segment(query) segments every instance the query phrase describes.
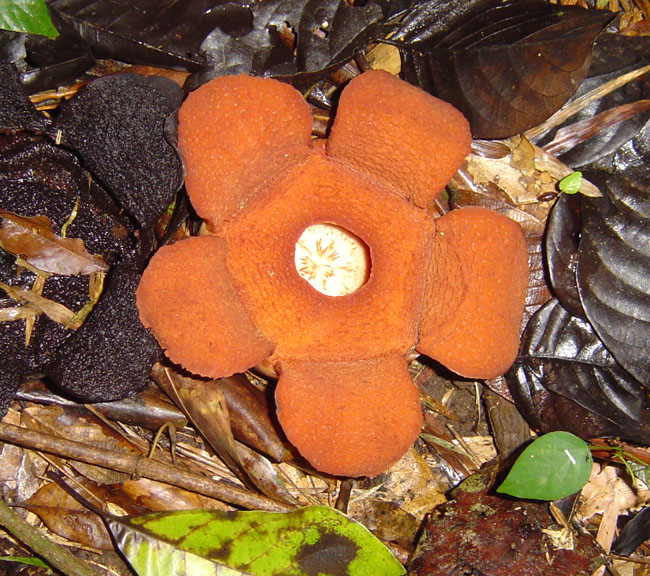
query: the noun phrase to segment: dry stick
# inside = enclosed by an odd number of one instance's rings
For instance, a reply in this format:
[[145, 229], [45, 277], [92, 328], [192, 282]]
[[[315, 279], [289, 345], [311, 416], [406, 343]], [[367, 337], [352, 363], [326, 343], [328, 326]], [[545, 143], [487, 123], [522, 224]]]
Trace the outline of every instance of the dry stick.
[[246, 509], [255, 509], [278, 512], [291, 510], [290, 506], [234, 486], [190, 472], [181, 470], [173, 466], [149, 459], [145, 456], [118, 452], [81, 443], [54, 436], [26, 428], [0, 422], [0, 440], [27, 448], [129, 474], [135, 477], [142, 477], [182, 488]]
[[33, 552], [45, 560], [51, 566], [70, 576], [97, 576], [96, 572], [66, 549], [53, 543], [38, 530], [26, 522], [0, 499], [0, 524], [15, 538], [25, 545]]

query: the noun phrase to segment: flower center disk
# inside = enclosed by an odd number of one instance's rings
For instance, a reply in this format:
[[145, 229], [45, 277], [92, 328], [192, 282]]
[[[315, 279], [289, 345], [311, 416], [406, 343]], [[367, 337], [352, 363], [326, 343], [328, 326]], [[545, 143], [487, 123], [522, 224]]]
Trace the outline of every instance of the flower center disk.
[[359, 237], [342, 227], [334, 224], [323, 223], [311, 225], [304, 230], [295, 246], [295, 266], [299, 276], [309, 283], [318, 292], [330, 296], [343, 296], [356, 292], [367, 282], [370, 274], [370, 261], [369, 248]]

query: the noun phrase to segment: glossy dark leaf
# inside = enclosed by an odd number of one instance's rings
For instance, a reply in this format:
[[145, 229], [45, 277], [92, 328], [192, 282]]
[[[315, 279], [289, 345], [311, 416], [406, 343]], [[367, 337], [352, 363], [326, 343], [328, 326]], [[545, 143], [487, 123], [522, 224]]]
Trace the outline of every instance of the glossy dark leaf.
[[513, 366], [506, 374], [509, 389], [520, 410], [533, 427], [545, 432], [560, 429], [569, 431], [581, 437], [616, 436], [643, 443], [650, 441], [650, 406], [646, 389], [618, 364], [612, 355], [598, 338], [589, 323], [572, 316], [555, 300], [551, 300], [538, 311], [530, 321], [523, 335], [520, 352]]
[[183, 175], [181, 161], [174, 144], [167, 141], [164, 129], [167, 118], [174, 114], [183, 97], [183, 92], [173, 81], [160, 77], [147, 77], [131, 74], [122, 74], [101, 78], [92, 82], [79, 94], [62, 107], [56, 126], [61, 133], [62, 141], [78, 151], [91, 172], [109, 191], [142, 228], [149, 228], [168, 207], [182, 184]]
[[247, 8], [237, 4], [218, 0], [186, 0], [179, 2], [172, 0], [146, 0], [135, 3], [118, 0], [53, 0], [49, 6], [59, 21], [59, 28], [82, 38], [88, 45], [95, 56], [103, 58], [113, 58], [131, 63], [167, 67], [179, 67], [189, 70], [198, 70], [203, 63], [198, 54], [199, 45], [210, 31], [220, 24], [227, 28], [247, 14]]
[[355, 52], [364, 47], [379, 34], [379, 24], [383, 18], [383, 12], [376, 3], [370, 2], [362, 7], [355, 7], [336, 0], [267, 0], [251, 5], [252, 28], [247, 34], [237, 34], [217, 28], [207, 37], [200, 50], [209, 64], [204, 71], [188, 80], [188, 88], [193, 88], [213, 77], [220, 75], [245, 73], [254, 75], [278, 77], [296, 84], [305, 85], [313, 83], [335, 67], [352, 58]]
[[565, 309], [575, 316], [586, 320], [578, 292], [575, 273], [582, 223], [580, 209], [581, 197], [562, 194], [557, 200], [551, 211], [548, 219], [544, 241], [545, 255], [549, 279], [554, 293]]
[[[333, 2], [329, 0], [308, 0], [300, 19], [298, 30], [297, 56], [298, 72], [317, 72], [349, 59], [353, 56], [356, 38], [373, 24], [381, 20], [383, 14], [381, 8], [371, 1], [362, 8], [356, 8], [345, 2]], [[361, 43], [357, 43], [357, 50], [371, 38], [366, 35]]]
[[600, 338], [621, 365], [644, 385], [650, 386], [650, 188], [647, 183], [636, 185], [623, 177], [613, 175], [607, 179], [606, 194], [603, 198], [582, 199], [583, 231], [578, 255], [577, 272], [578, 289], [585, 313]]
[[485, 10], [473, 11], [471, 17], [454, 23], [447, 35], [409, 46], [410, 37], [404, 37], [404, 48], [418, 50], [406, 64], [411, 65], [420, 85], [456, 105], [469, 119], [474, 137], [482, 138], [503, 138], [522, 132], [546, 119], [569, 99], [586, 76], [590, 61], [593, 41], [611, 19], [613, 14], [602, 11], [587, 11], [576, 7], [564, 6], [560, 7], [536, 0], [511, 1], [495, 5], [487, 2]]
[[[589, 104], [554, 131], [534, 141], [538, 144], [570, 166], [576, 168], [592, 165], [615, 152], [638, 133], [650, 118], [650, 79], [645, 76], [631, 82]], [[633, 70], [632, 68], [622, 68], [610, 73], [588, 78], [583, 82], [574, 97], [580, 97]]]
[[262, 76], [265, 70], [279, 70], [287, 74], [295, 71], [294, 60], [294, 40], [289, 29], [289, 23], [295, 24], [299, 21], [301, 12], [307, 0], [266, 0], [249, 8], [250, 30], [243, 34], [231, 33], [218, 27], [209, 34], [201, 46], [201, 53], [206, 61], [206, 66], [203, 71], [190, 77], [187, 85], [188, 89], [193, 89], [215, 76], [231, 74], [248, 73]]
[[423, 47], [433, 45], [456, 24], [477, 15], [480, 12], [497, 5], [500, 0], [426, 0], [422, 2], [417, 2], [406, 12], [391, 39], [396, 42], [403, 42], [411, 45]]
[[631, 182], [635, 182], [639, 186], [643, 186], [650, 182], [650, 120], [648, 120], [635, 136], [629, 140], [613, 153], [601, 159], [594, 163], [593, 168], [608, 173], [618, 174]]
[[86, 45], [79, 38], [61, 35], [54, 39], [28, 35], [24, 37], [24, 53], [23, 58], [16, 62], [20, 69], [22, 82], [29, 93], [48, 90], [55, 86], [64, 86], [73, 83], [92, 67], [95, 61]]
[[650, 507], [645, 507], [638, 512], [624, 527], [612, 547], [612, 553], [625, 556], [629, 556], [645, 541], [650, 539]]
[[41, 36], [13, 33], [0, 30], [0, 61], [14, 64], [19, 71], [23, 86], [30, 93], [49, 90], [54, 86], [65, 86], [71, 84], [85, 73], [95, 62], [86, 46], [77, 38], [59, 35], [56, 39], [51, 39]]
[[598, 37], [595, 43], [592, 62], [590, 69], [590, 76], [597, 76], [607, 74], [629, 68], [635, 68], [650, 63], [650, 36], [609, 33], [604, 33]]

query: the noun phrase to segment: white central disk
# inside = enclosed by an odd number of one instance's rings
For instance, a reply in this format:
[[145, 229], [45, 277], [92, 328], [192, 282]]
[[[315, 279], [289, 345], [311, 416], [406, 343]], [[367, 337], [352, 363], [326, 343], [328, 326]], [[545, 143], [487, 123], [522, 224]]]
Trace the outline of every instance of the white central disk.
[[295, 251], [295, 266], [298, 274], [320, 293], [330, 296], [342, 296], [355, 292], [367, 282], [370, 272], [370, 261], [368, 247], [360, 238], [340, 226], [329, 224], [315, 224], [305, 229], [296, 244]]

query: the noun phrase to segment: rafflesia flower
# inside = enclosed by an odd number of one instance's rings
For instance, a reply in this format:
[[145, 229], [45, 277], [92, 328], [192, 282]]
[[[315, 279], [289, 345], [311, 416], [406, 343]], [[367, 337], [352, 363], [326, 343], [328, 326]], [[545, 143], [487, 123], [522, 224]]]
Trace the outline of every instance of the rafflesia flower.
[[275, 393], [278, 419], [289, 441], [316, 469], [336, 475], [373, 476], [387, 469], [407, 451], [419, 433], [422, 420], [417, 390], [407, 371], [407, 358], [418, 352], [427, 355], [462, 376], [485, 379], [504, 373], [515, 358], [527, 279], [527, 255], [524, 237], [517, 223], [492, 211], [475, 207], [461, 208], [434, 220], [427, 210], [469, 152], [471, 138], [467, 121], [451, 106], [384, 72], [366, 72], [353, 79], [342, 93], [328, 140], [313, 141], [310, 109], [298, 91], [279, 81], [246, 76], [218, 77], [190, 94], [179, 112], [179, 145], [186, 168], [186, 186], [192, 203], [209, 233], [160, 248], [146, 269], [136, 295], [141, 321], [150, 328], [171, 361], [194, 373], [217, 379], [265, 362], [279, 376]]

